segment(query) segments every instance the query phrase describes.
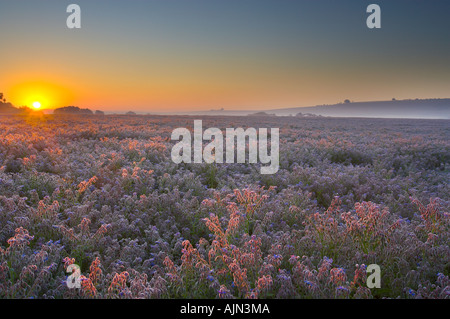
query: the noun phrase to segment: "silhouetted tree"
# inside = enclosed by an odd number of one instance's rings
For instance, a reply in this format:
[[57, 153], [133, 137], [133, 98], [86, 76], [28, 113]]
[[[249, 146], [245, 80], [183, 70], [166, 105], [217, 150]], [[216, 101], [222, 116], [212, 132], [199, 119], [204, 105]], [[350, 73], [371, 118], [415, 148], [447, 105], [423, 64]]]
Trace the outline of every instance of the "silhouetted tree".
[[91, 110], [87, 109], [80, 109], [79, 107], [73, 106], [68, 106], [66, 107], [58, 108], [54, 110], [54, 114], [93, 114], [93, 112]]

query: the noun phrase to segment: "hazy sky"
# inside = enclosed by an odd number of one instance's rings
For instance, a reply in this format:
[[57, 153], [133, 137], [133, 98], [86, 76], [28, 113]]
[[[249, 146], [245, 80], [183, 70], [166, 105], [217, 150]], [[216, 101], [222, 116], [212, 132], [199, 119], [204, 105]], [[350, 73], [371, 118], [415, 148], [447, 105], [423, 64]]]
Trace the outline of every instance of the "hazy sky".
[[[162, 0], [155, 1], [81, 0], [61, 0], [0, 0], [0, 90], [16, 106], [39, 101], [46, 107], [73, 105], [109, 111], [155, 111], [225, 109], [266, 109], [336, 103], [348, 99], [356, 101], [413, 98], [450, 97], [450, 0], [421, 1], [411, 0], [368, 1], [358, 0], [339, 1], [261, 0]], [[382, 29], [373, 30], [366, 27], [366, 8], [371, 3], [379, 4], [382, 11]], [[81, 6], [82, 28], [78, 30], [68, 29], [66, 8], [71, 2]]]

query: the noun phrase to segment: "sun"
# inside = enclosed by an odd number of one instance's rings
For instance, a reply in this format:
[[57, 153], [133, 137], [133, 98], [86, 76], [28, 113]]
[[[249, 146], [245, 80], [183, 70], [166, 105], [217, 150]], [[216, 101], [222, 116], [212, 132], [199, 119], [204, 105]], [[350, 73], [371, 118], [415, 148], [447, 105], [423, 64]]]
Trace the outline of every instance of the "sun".
[[32, 104], [35, 109], [37, 109], [41, 108], [41, 103], [37, 101], [36, 102], [32, 102], [34, 103]]

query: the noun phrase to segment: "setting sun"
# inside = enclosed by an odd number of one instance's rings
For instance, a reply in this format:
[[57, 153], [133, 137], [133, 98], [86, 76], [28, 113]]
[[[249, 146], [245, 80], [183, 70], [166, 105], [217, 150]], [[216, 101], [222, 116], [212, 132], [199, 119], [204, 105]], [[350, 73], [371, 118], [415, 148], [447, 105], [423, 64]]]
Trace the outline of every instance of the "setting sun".
[[73, 98], [72, 92], [63, 85], [55, 84], [56, 81], [48, 81], [43, 79], [41, 80], [18, 81], [5, 90], [5, 95], [18, 106], [27, 106], [36, 109], [52, 109], [72, 104]]

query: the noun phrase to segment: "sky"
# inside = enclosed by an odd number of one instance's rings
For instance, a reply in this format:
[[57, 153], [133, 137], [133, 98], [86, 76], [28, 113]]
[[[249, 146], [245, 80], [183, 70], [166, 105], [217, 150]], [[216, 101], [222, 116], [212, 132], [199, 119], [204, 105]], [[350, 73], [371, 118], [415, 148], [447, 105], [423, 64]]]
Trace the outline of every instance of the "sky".
[[[345, 100], [362, 101], [419, 98], [450, 98], [450, 1], [388, 0], [316, 0], [135, 0], [131, 1], [107, 0], [41, 0], [0, 0], [0, 90], [10, 102], [18, 106], [41, 102], [43, 108], [54, 108], [70, 105], [113, 112], [133, 110], [139, 112], [193, 111], [224, 108], [228, 110], [258, 110], [339, 103]], [[81, 29], [70, 29], [66, 27], [67, 5], [75, 3], [81, 7]], [[381, 6], [381, 29], [368, 29], [366, 8], [371, 2]]]

